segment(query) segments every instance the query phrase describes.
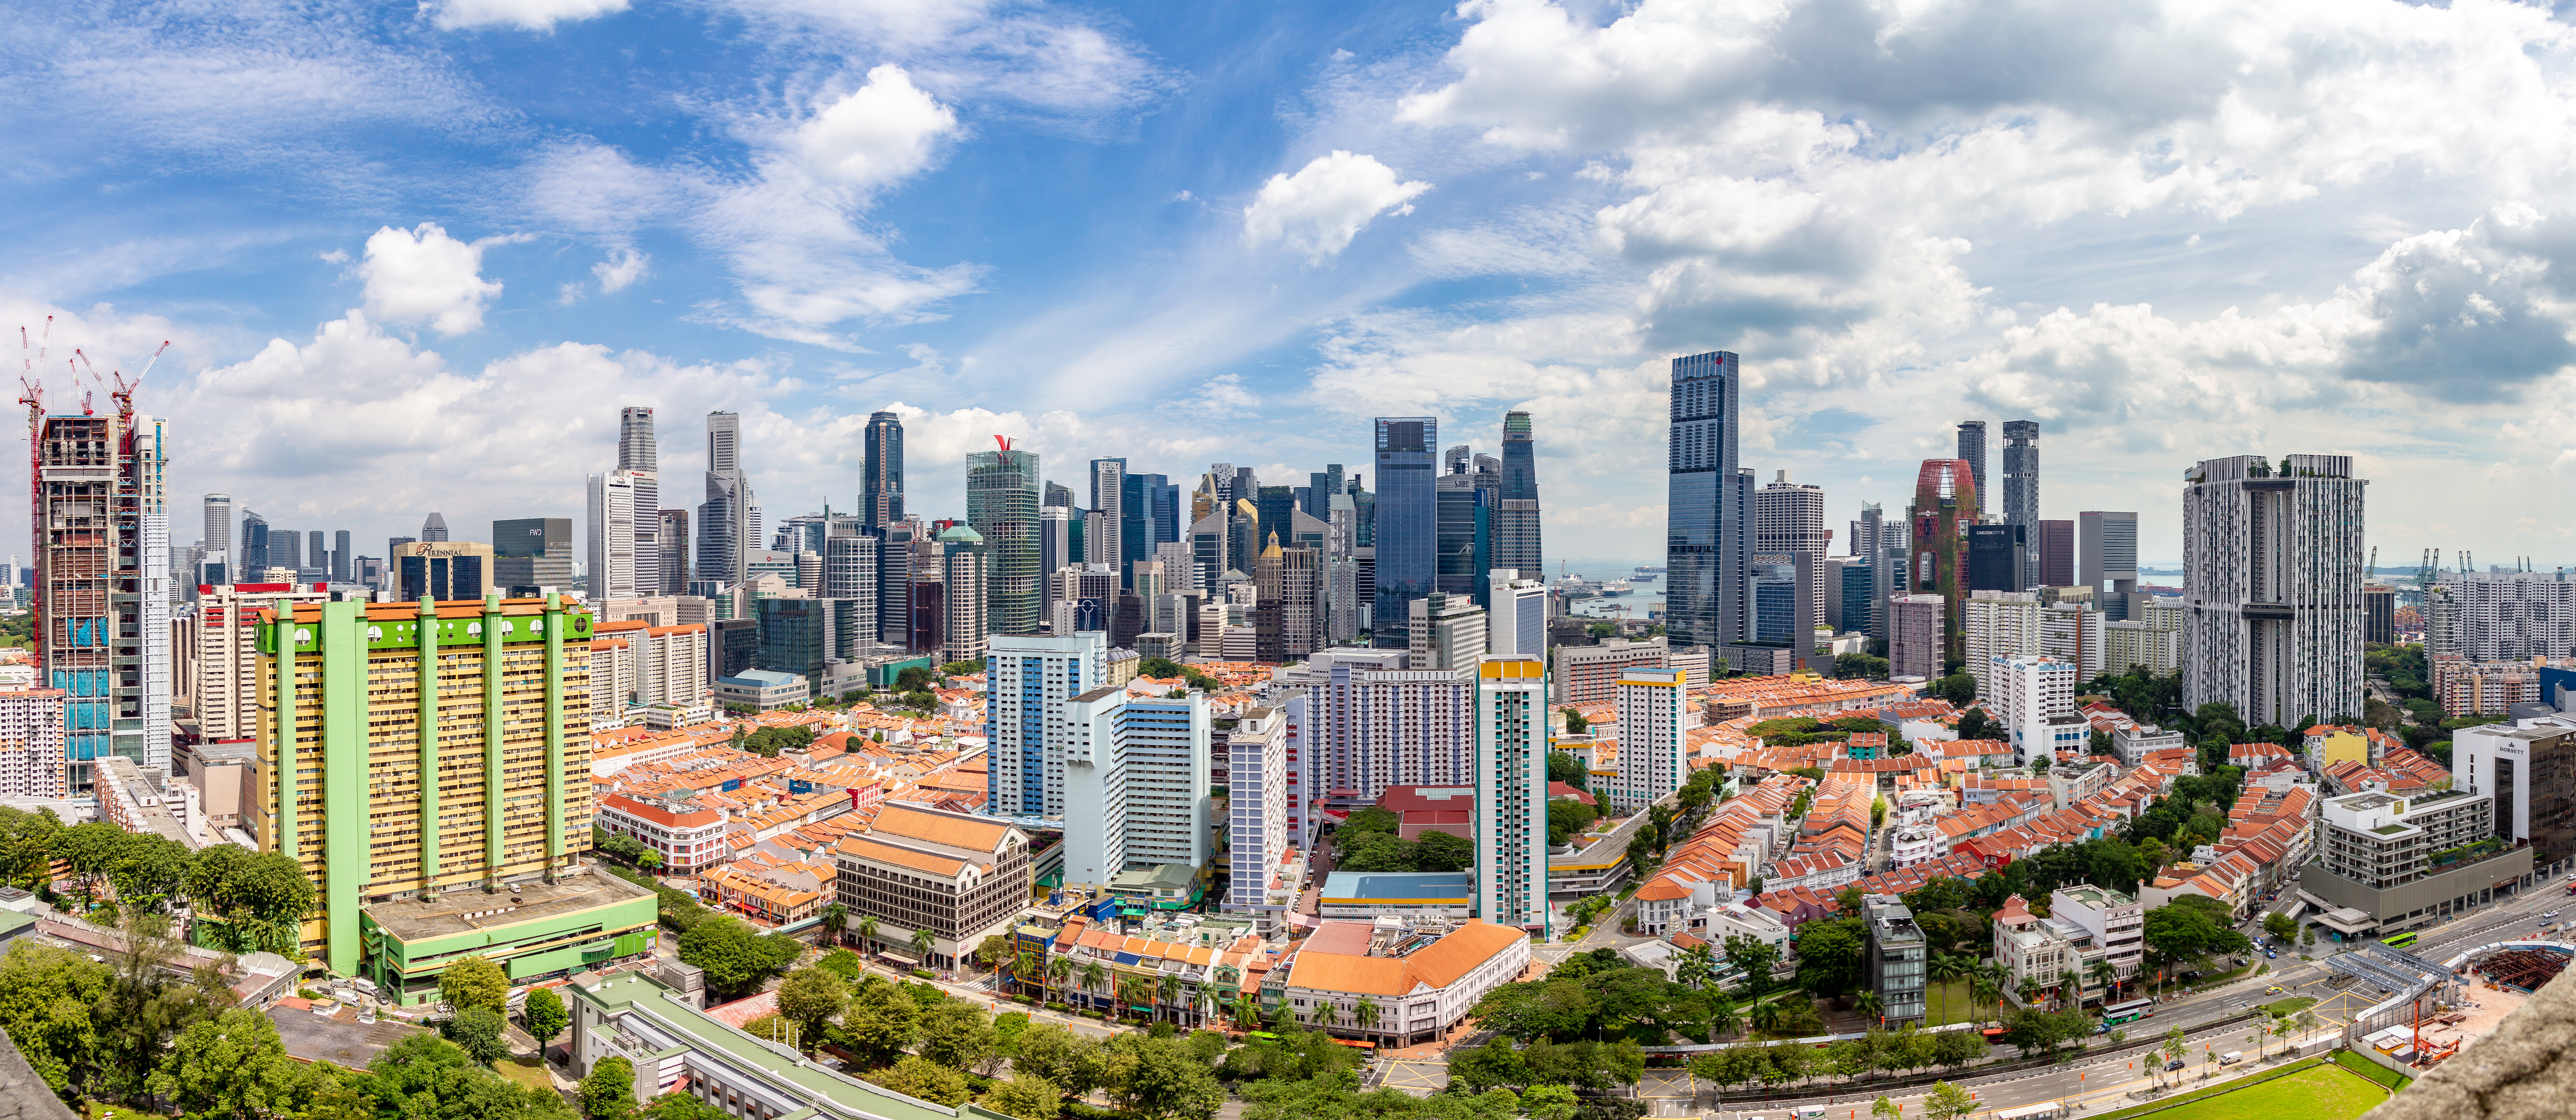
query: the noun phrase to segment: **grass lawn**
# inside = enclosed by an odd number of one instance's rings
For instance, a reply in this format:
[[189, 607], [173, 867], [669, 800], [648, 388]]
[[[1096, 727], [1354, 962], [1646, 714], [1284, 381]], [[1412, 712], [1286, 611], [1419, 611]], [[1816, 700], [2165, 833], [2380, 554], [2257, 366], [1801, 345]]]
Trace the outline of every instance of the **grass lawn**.
[[2264, 1009], [2275, 1017], [2293, 1015], [2319, 1002], [2313, 997], [2289, 997], [2264, 1005]]
[[2412, 1078], [2381, 1066], [2358, 1054], [2348, 1050], [2338, 1050], [2332, 1056], [2336, 1064], [2389, 1088], [2401, 1090], [2412, 1083]]
[[1990, 1007], [1981, 1007], [1972, 999], [1969, 984], [1963, 981], [1927, 984], [1925, 1008], [1929, 1026], [1935, 1026], [1973, 1021], [1983, 1010], [1989, 1018], [1994, 1010]]
[[554, 1091], [553, 1083], [541, 1060], [534, 1057], [515, 1056], [496, 1064], [495, 1069], [506, 1079], [526, 1087], [550, 1092]]
[[2183, 1104], [2157, 1103], [2107, 1114], [2098, 1120], [2110, 1120], [2151, 1110], [2161, 1120], [2268, 1120], [2281, 1116], [2295, 1116], [2305, 1120], [2353, 1120], [2387, 1099], [2387, 1094], [2377, 1083], [2331, 1064], [2312, 1064], [2300, 1070], [2240, 1088], [2217, 1087]]

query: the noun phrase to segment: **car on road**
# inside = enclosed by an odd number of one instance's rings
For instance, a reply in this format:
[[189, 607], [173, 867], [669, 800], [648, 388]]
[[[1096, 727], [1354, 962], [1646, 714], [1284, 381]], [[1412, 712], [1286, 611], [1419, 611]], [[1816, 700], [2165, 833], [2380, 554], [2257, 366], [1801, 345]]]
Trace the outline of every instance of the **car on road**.
[[2164, 1068], [2167, 1071], [2171, 1071], [2183, 1069], [2185, 1065], [2184, 1060], [2177, 1058], [2168, 1060]]
[[2560, 911], [2552, 910], [2543, 913], [2538, 916], [2543, 920], [2550, 920], [2555, 919]]
[[2286, 987], [2279, 985], [2273, 985], [2265, 988], [2265, 994], [2278, 994], [2286, 992]]

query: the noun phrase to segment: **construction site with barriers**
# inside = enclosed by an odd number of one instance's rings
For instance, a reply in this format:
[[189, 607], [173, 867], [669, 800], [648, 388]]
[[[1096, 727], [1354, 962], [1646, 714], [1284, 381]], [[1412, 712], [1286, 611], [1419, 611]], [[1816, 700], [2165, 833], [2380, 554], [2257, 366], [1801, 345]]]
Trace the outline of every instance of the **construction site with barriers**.
[[2412, 1077], [2456, 1055], [2490, 1033], [2543, 986], [2558, 976], [2576, 954], [2576, 946], [2558, 942], [2516, 941], [2482, 945], [2441, 964], [2377, 943], [2323, 960], [2325, 967], [2392, 994], [2355, 1017], [2345, 1035], [2352, 1048]]

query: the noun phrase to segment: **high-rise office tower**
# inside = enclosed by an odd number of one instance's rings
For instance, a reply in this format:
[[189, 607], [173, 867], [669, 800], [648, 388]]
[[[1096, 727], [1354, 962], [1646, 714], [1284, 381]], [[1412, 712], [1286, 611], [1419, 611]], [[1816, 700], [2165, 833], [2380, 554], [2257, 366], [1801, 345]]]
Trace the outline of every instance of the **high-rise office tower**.
[[658, 447], [653, 408], [629, 405], [621, 410], [617, 469], [631, 473], [634, 498], [632, 535], [636, 585], [640, 594], [650, 595], [666, 583], [660, 571], [663, 552], [658, 539], [661, 526], [658, 478]]
[[2248, 726], [2293, 726], [2305, 718], [2345, 723], [2363, 709], [2364, 480], [2354, 477], [2349, 456], [2292, 454], [2275, 466], [2259, 455], [2201, 461], [2188, 473], [2183, 498], [2185, 568], [2183, 700], [2188, 709], [2212, 702], [2230, 704]]
[[2039, 560], [2034, 577], [2040, 586], [2072, 586], [2075, 580], [2076, 522], [2072, 520], [2042, 520], [2037, 523], [2038, 542], [2034, 550]]
[[315, 581], [327, 580], [331, 565], [329, 544], [325, 532], [316, 530], [307, 532], [309, 547], [306, 566], [321, 578]]
[[1861, 505], [1859, 518], [1849, 522], [1850, 556], [1871, 569], [1867, 572], [1869, 609], [1861, 624], [1850, 628], [1880, 639], [1885, 639], [1884, 617], [1886, 612], [1881, 606], [1889, 595], [1895, 594], [1900, 588], [1891, 585], [1887, 572], [1890, 567], [1883, 555], [1888, 542], [1886, 530], [1889, 526], [1880, 503], [1866, 502]]
[[[1830, 532], [1825, 526], [1825, 498], [1820, 486], [1792, 482], [1788, 471], [1779, 470], [1773, 482], [1754, 493], [1755, 547], [1756, 554], [1808, 555], [1819, 569], [1830, 550]], [[1824, 581], [1816, 581], [1814, 618], [1826, 617]]]
[[2034, 420], [2007, 421], [2001, 429], [2006, 441], [2002, 453], [2003, 478], [2002, 509], [2007, 523], [2021, 528], [2029, 556], [2025, 563], [2026, 573], [2036, 580], [2041, 569], [2039, 550], [2042, 542], [2039, 528], [2040, 480], [2039, 425]]
[[1970, 462], [1960, 459], [1928, 459], [1920, 467], [1914, 501], [1909, 510], [1911, 566], [1907, 582], [1910, 593], [1940, 595], [1945, 605], [1946, 657], [1961, 657], [1958, 608], [1969, 592], [1967, 529], [1978, 521], [1976, 487]]
[[684, 595], [688, 593], [690, 547], [689, 512], [681, 509], [664, 509], [659, 511], [660, 526], [656, 541], [660, 555], [658, 570], [661, 580], [660, 596]]
[[347, 530], [338, 530], [333, 534], [334, 538], [331, 554], [331, 581], [341, 583], [352, 582], [352, 533]]
[[2129, 620], [2129, 598], [2135, 594], [2139, 576], [2137, 554], [2137, 514], [2133, 511], [2081, 511], [2078, 515], [2079, 578], [2094, 589], [2101, 607], [2111, 621]]
[[879, 526], [878, 583], [877, 603], [880, 643], [910, 649], [915, 578], [918, 567], [917, 555], [923, 530], [919, 522], [908, 519]]
[[872, 412], [864, 432], [860, 515], [866, 528], [874, 530], [903, 520], [905, 516], [904, 497], [903, 428], [899, 414], [889, 411]]
[[1988, 479], [1986, 422], [1982, 420], [1961, 421], [1957, 427], [1957, 458], [1968, 465], [1974, 484], [1974, 498], [1977, 503], [1971, 511], [1982, 516]]
[[1530, 413], [1514, 410], [1505, 414], [1499, 504], [1495, 519], [1492, 568], [1517, 570], [1538, 579], [1544, 571], [1541, 525], [1541, 509], [1535, 470], [1533, 430]]
[[[572, 585], [573, 530], [570, 518], [525, 518], [493, 521], [493, 588], [513, 598], [531, 598]], [[639, 582], [636, 597], [648, 596], [652, 592]]]
[[1485, 657], [1477, 665], [1475, 777], [1476, 908], [1484, 921], [1524, 929], [1545, 938], [1549, 924], [1547, 839], [1548, 773], [1548, 696], [1543, 655]]
[[432, 512], [425, 517], [419, 542], [444, 542], [450, 539], [448, 526], [439, 512]]
[[[203, 498], [204, 528], [204, 541], [207, 548], [220, 550], [230, 548], [233, 539], [234, 507], [229, 494], [209, 493]], [[239, 554], [235, 553], [234, 558], [239, 560]]]
[[236, 553], [234, 569], [236, 582], [257, 582], [271, 562], [270, 525], [262, 516], [245, 508], [242, 514], [240, 526], [240, 547]]
[[1057, 507], [1072, 510], [1078, 508], [1075, 504], [1072, 490], [1060, 483], [1048, 481], [1045, 485], [1042, 507]]
[[1536, 573], [1524, 573], [1507, 569], [1497, 569], [1490, 574], [1491, 586], [1488, 596], [1488, 652], [1498, 656], [1530, 656], [1544, 659], [1546, 655], [1546, 634], [1547, 594], [1545, 585], [1536, 578]]
[[879, 642], [878, 585], [880, 562], [880, 540], [866, 534], [855, 519], [834, 525], [823, 554], [822, 595], [830, 611], [830, 655], [846, 661], [857, 661], [863, 647]]
[[1039, 455], [1010, 447], [1007, 441], [997, 437], [998, 450], [969, 454], [966, 483], [967, 521], [981, 537], [987, 554], [991, 582], [987, 594], [990, 634], [1037, 634], [1043, 598], [1040, 583], [1042, 579], [1039, 502], [1043, 485]]
[[302, 551], [304, 536], [302, 531], [272, 528], [268, 533], [270, 545], [269, 554], [270, 566], [299, 571], [304, 567]]
[[748, 579], [751, 553], [757, 551], [762, 538], [758, 502], [742, 466], [739, 415], [726, 412], [709, 412], [707, 419], [707, 459], [704, 503], [698, 509], [697, 578], [738, 585]]
[[639, 545], [633, 527], [641, 512], [637, 472], [616, 470], [588, 476], [588, 525], [587, 578], [590, 597], [603, 602], [643, 597], [653, 594], [652, 588], [640, 582], [642, 573], [635, 560]]
[[1440, 477], [1436, 485], [1437, 563], [1435, 590], [1480, 602], [1488, 589], [1489, 573], [1492, 568], [1493, 516], [1497, 511], [1500, 473], [1486, 474], [1458, 469]]
[[1086, 562], [1108, 563], [1125, 578], [1127, 557], [1122, 553], [1125, 491], [1123, 481], [1128, 461], [1123, 458], [1091, 459], [1089, 466], [1091, 509], [1105, 515], [1113, 533], [1104, 541], [1086, 541]]
[[[938, 647], [942, 663], [983, 659], [988, 644], [990, 609], [987, 595], [991, 580], [991, 555], [981, 535], [968, 526], [956, 524], [938, 535], [939, 587]], [[1033, 619], [1030, 626], [1012, 633], [1033, 633]]]
[[1253, 574], [1258, 597], [1254, 614], [1257, 660], [1276, 664], [1303, 659], [1326, 645], [1327, 601], [1320, 551], [1313, 548], [1282, 548], [1275, 541], [1264, 548], [1255, 561]]
[[1206, 694], [1191, 690], [1174, 697], [1132, 698], [1123, 687], [1099, 687], [1077, 695], [1066, 702], [1062, 719], [1067, 728], [1062, 768], [1065, 884], [1105, 885], [1121, 871], [1167, 865], [1202, 868], [1213, 856], [1209, 815], [1211, 723]]
[[1747, 633], [1747, 596], [1752, 543], [1744, 529], [1750, 512], [1740, 505], [1744, 488], [1737, 475], [1739, 363], [1737, 354], [1719, 351], [1672, 359], [1668, 448], [1668, 537], [1666, 565], [1666, 626], [1672, 648], [1715, 647], [1743, 639]]
[[2028, 567], [2029, 551], [2022, 526], [2002, 523], [1982, 523], [1967, 527], [1968, 538], [1969, 590], [2022, 591], [2032, 585]]
[[1437, 494], [1434, 464], [1438, 420], [1433, 417], [1378, 417], [1374, 422], [1375, 467], [1380, 479], [1376, 520], [1376, 574], [1372, 644], [1383, 649], [1407, 649], [1410, 602], [1434, 591], [1437, 572]]
[[[590, 796], [569, 791], [589, 774], [588, 666], [592, 616], [555, 598], [504, 601], [496, 596], [477, 604], [449, 604], [450, 615], [423, 603], [302, 602], [262, 625], [260, 785], [243, 821], [261, 849], [293, 857], [317, 888], [316, 910], [303, 921], [302, 939], [335, 974], [358, 975], [367, 952], [361, 910], [400, 899], [569, 869], [590, 844]], [[280, 760], [274, 750], [278, 742], [297, 744], [294, 759]]]
[[1346, 482], [1342, 463], [1327, 464], [1324, 471], [1310, 473], [1308, 515], [1329, 521], [1329, 499], [1332, 495], [1343, 494]]

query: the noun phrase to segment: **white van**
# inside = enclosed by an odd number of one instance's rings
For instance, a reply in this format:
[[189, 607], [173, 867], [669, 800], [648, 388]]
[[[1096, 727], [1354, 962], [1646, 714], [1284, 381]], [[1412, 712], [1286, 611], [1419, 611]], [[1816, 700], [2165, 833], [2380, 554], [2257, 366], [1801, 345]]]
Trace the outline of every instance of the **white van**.
[[2223, 1065], [2232, 1065], [2244, 1060], [2241, 1051], [2232, 1051], [2221, 1054], [2219, 1062]]

